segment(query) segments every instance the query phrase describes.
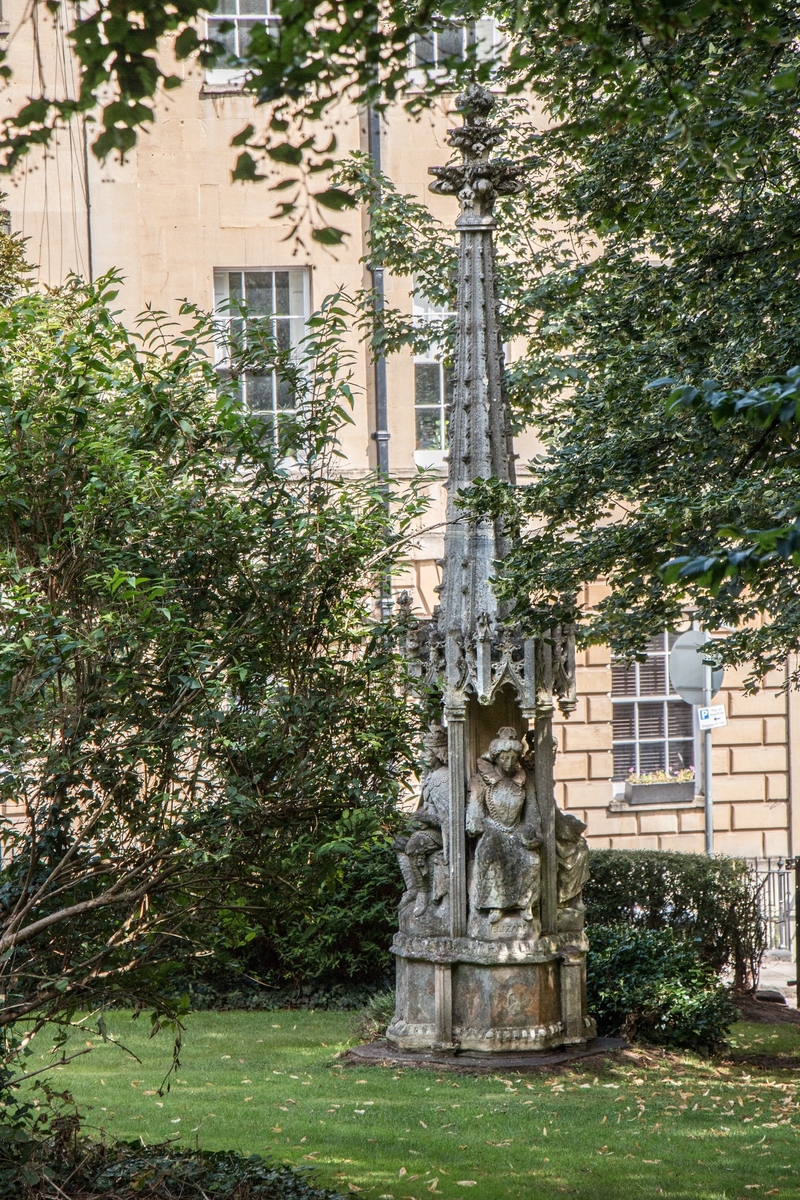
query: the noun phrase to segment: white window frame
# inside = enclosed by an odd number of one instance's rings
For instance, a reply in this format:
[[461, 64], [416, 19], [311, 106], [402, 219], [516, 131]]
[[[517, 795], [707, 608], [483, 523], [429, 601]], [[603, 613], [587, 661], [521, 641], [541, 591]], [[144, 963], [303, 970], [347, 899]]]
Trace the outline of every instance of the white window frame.
[[[239, 10], [247, 0], [220, 0], [221, 7], [215, 12], [205, 14], [207, 37], [214, 39], [213, 25], [226, 21], [234, 25], [234, 54], [240, 54], [242, 33], [249, 25], [262, 24], [276, 33], [281, 20], [272, 10], [272, 0], [264, 0], [265, 11], [261, 13], [244, 13]], [[241, 85], [246, 75], [246, 70], [231, 65], [205, 69], [205, 83], [211, 88]], [[215, 39], [219, 41], [231, 36], [229, 32]], [[222, 7], [234, 10], [230, 12], [222, 11]]]
[[[215, 267], [213, 272], [214, 294], [214, 310], [219, 320], [230, 323], [239, 319], [230, 308], [231, 294], [231, 275], [241, 276], [241, 297], [247, 303], [247, 276], [257, 275], [264, 276], [271, 275], [272, 313], [248, 315], [248, 321], [266, 321], [271, 323], [277, 342], [285, 341], [285, 349], [294, 350], [307, 331], [307, 323], [310, 313], [310, 282], [308, 269], [285, 266], [265, 267]], [[254, 412], [272, 423], [273, 441], [278, 446], [281, 413], [292, 414], [297, 410], [280, 404], [279, 382], [274, 371], [270, 375], [270, 405], [257, 407], [249, 400], [247, 375], [242, 380], [240, 386], [242, 402]], [[290, 277], [288, 285], [289, 313], [276, 312], [277, 294], [275, 275], [286, 274]], [[226, 347], [221, 343], [218, 347], [218, 367], [224, 370], [228, 360]], [[288, 328], [288, 338], [278, 338], [278, 324]], [[259, 381], [268, 376], [258, 376]]]
[[[497, 21], [494, 17], [489, 16], [461, 21], [452, 20], [441, 23], [448, 28], [461, 27], [463, 58], [472, 44], [476, 47], [476, 57], [479, 62], [495, 60], [502, 51], [504, 43]], [[447, 71], [438, 65], [440, 57], [439, 46], [439, 30], [434, 28], [423, 33], [413, 35], [410, 50], [410, 84], [422, 87], [427, 76], [440, 79], [447, 77]], [[433, 54], [433, 61], [419, 61], [418, 56], [420, 43], [432, 38]]]
[[[447, 449], [447, 430], [448, 407], [445, 394], [445, 371], [453, 368], [446, 368], [443, 361], [445, 349], [434, 342], [426, 351], [415, 355], [413, 359], [414, 369], [414, 420], [415, 442], [414, 460], [416, 465], [423, 468], [434, 468], [443, 467]], [[441, 446], [436, 449], [431, 448], [425, 449], [416, 446], [417, 412], [423, 409], [436, 409], [436, 405], [421, 405], [417, 403], [416, 380], [416, 369], [418, 365], [430, 366], [434, 364], [439, 367], [439, 413], [441, 436]], [[441, 321], [456, 316], [453, 311], [434, 304], [421, 291], [415, 290], [413, 297], [413, 318], [415, 323], [423, 325]]]
[[[691, 743], [692, 766], [695, 773], [695, 781], [699, 780], [698, 747], [693, 706], [686, 704], [672, 687], [669, 677], [669, 650], [678, 635], [666, 631], [658, 636], [659, 649], [652, 649], [652, 641], [647, 651], [648, 659], [660, 658], [663, 662], [664, 680], [664, 690], [657, 692], [642, 691], [641, 668], [647, 664], [633, 663], [629, 669], [634, 671], [634, 691], [627, 694], [614, 694], [613, 683], [611, 697], [612, 709], [622, 705], [633, 705], [634, 727], [632, 738], [615, 738], [612, 732], [612, 746], [634, 746], [634, 769], [637, 775], [664, 768], [641, 766], [641, 750], [643, 746], [663, 745], [664, 749], [664, 760], [667, 770], [669, 766], [671, 743]], [[661, 703], [663, 710], [663, 736], [644, 737], [640, 735], [640, 703], [654, 704]], [[691, 711], [690, 734], [669, 735], [669, 705], [683, 705]], [[615, 798], [624, 794], [625, 777], [613, 775], [612, 784]], [[612, 670], [624, 666], [612, 663]]]

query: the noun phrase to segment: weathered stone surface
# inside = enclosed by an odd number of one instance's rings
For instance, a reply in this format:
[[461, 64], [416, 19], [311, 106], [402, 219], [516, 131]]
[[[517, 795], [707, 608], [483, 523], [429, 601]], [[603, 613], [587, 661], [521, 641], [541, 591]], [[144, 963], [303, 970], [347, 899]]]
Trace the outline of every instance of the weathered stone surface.
[[[593, 1024], [585, 1016], [585, 955], [581, 950], [571, 954], [557, 954], [515, 963], [454, 962], [451, 969], [452, 1003], [451, 1043], [463, 1050], [488, 1051], [513, 1048], [522, 1051], [537, 1051], [569, 1042], [586, 1043], [597, 1034]], [[432, 962], [399, 957], [397, 969], [397, 1012], [386, 1033], [390, 1043], [404, 1049], [426, 1049], [439, 1042], [436, 1007], [436, 966]]]
[[430, 683], [443, 697], [443, 728], [433, 727], [427, 740], [428, 762], [412, 830], [396, 844], [406, 885], [393, 949], [397, 966], [397, 1008], [387, 1036], [401, 1049], [504, 1053], [511, 1047], [534, 1055], [554, 1046], [586, 1044], [596, 1033], [586, 1014], [584, 911], [581, 894], [588, 873], [584, 825], [574, 814], [558, 813], [555, 803], [553, 718], [557, 704], [564, 717], [576, 709], [574, 640], [568, 626], [555, 624], [544, 636], [530, 637], [514, 624], [510, 605], [494, 595], [493, 580], [508, 543], [502, 516], [472, 518], [462, 509], [458, 494], [478, 478], [514, 482], [511, 428], [504, 387], [502, 343], [497, 307], [492, 209], [496, 196], [518, 190], [521, 167], [490, 157], [502, 134], [486, 120], [494, 102], [490, 93], [475, 85], [457, 100], [466, 124], [448, 138], [464, 162], [435, 170], [437, 191], [458, 195], [461, 207], [453, 401], [449, 424], [448, 504], [440, 606], [429, 622], [408, 621], [408, 651], [416, 679]]
[[470, 795], [466, 818], [466, 832], [476, 838], [469, 891], [470, 913], [468, 932], [472, 937], [536, 937], [540, 929], [539, 910], [541, 874], [539, 851], [541, 843], [535, 813], [529, 812], [527, 802], [527, 774], [521, 764], [523, 746], [512, 727], [502, 727], [484, 756], [478, 759], [476, 771], [470, 781]]
[[444, 1053], [440, 1051], [400, 1051], [384, 1040], [353, 1047], [337, 1060], [345, 1067], [356, 1067], [360, 1070], [369, 1066], [435, 1069], [437, 1073], [448, 1072], [458, 1074], [491, 1074], [500, 1071], [526, 1073], [545, 1070], [574, 1061], [603, 1055], [607, 1056], [627, 1049], [628, 1043], [623, 1038], [596, 1038], [590, 1045], [570, 1047], [562, 1050], [522, 1053], [511, 1051]]
[[395, 936], [391, 949], [397, 957], [444, 963], [468, 962], [489, 965], [503, 965], [513, 963], [536, 963], [548, 961], [565, 953], [576, 951], [586, 952], [588, 943], [582, 931], [575, 933], [566, 932], [536, 939], [481, 940], [472, 938], [422, 937], [410, 936], [400, 933]]
[[447, 733], [441, 726], [433, 724], [425, 740], [428, 759], [428, 769], [423, 781], [419, 806], [410, 819], [413, 830], [409, 835], [398, 838], [395, 845], [406, 888], [400, 904], [398, 917], [400, 929], [406, 933], [422, 935], [447, 934], [449, 930], [449, 834], [448, 829], [449, 781]]

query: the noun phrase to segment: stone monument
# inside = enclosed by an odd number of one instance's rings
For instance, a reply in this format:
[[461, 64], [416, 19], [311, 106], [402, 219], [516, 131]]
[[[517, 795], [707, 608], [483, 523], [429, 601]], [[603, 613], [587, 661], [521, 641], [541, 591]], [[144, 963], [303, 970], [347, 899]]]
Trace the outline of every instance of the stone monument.
[[487, 121], [494, 98], [476, 84], [457, 100], [465, 124], [449, 132], [449, 143], [461, 153], [461, 163], [431, 169], [434, 192], [457, 196], [461, 206], [454, 391], [449, 427], [448, 508], [440, 603], [431, 621], [415, 623], [411, 635], [420, 673], [442, 697], [442, 724], [432, 726], [426, 740], [428, 760], [419, 805], [396, 849], [406, 885], [393, 949], [397, 964], [397, 1007], [386, 1038], [399, 1049], [460, 1052], [540, 1051], [589, 1042], [596, 1033], [586, 1011], [582, 889], [586, 880], [588, 852], [579, 817], [558, 811], [554, 801], [552, 720], [556, 703], [566, 716], [575, 709], [574, 646], [569, 629], [555, 628], [538, 638], [525, 637], [493, 592], [492, 577], [507, 548], [502, 523], [488, 518], [470, 519], [457, 502], [458, 492], [480, 477], [514, 482], [514, 456], [503, 379], [503, 353], [497, 314], [492, 214], [496, 197], [521, 191], [523, 166], [490, 155], [503, 135]]

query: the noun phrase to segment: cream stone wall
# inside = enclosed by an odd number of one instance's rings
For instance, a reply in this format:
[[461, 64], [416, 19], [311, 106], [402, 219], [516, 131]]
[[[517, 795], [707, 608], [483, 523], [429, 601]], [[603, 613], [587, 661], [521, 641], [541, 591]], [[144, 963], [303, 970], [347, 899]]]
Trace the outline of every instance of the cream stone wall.
[[[632, 805], [613, 798], [612, 720], [610, 655], [606, 647], [593, 647], [578, 655], [578, 710], [569, 720], [557, 719], [558, 752], [555, 769], [558, 802], [588, 823], [587, 836], [594, 847], [671, 849], [704, 852], [703, 796], [688, 803]], [[756, 857], [782, 856], [790, 852], [790, 834], [794, 832], [793, 852], [797, 852], [796, 813], [793, 831], [788, 801], [787, 698], [780, 690], [786, 679], [780, 671], [766, 677], [762, 691], [753, 696], [745, 695], [736, 676], [730, 672], [714, 703], [725, 704], [729, 725], [713, 731], [713, 780], [715, 852]]]
[[[124, 277], [118, 302], [128, 321], [148, 305], [177, 318], [182, 299], [212, 307], [214, 269], [301, 268], [307, 271], [312, 308], [339, 287], [351, 292], [367, 283], [363, 213], [344, 212], [336, 220], [348, 233], [345, 248], [326, 249], [311, 240], [309, 222], [302, 221], [299, 238], [290, 237], [290, 223], [273, 219], [275, 196], [268, 188], [281, 177], [278, 168], [267, 184], [232, 183], [230, 176], [237, 152], [229, 142], [249, 122], [258, 125], [262, 114], [234, 88], [209, 88], [197, 68], [172, 63], [172, 69], [186, 80], [183, 87], [159, 98], [155, 126], [143, 133], [125, 163], [98, 163], [86, 149], [80, 123], [61, 133], [50, 152], [32, 152], [6, 187], [12, 228], [28, 237], [28, 254], [43, 285], [59, 285], [70, 271], [88, 275], [91, 226], [91, 258], [95, 277], [117, 267]], [[744, 696], [740, 680], [729, 673], [722, 694], [730, 724], [714, 733], [715, 846], [719, 852], [761, 856], [800, 853], [800, 697], [779, 692], [784, 676], [778, 673], [753, 697]], [[611, 675], [607, 650], [595, 647], [580, 655], [578, 673], [579, 708], [569, 723], [558, 722], [559, 754], [556, 766], [558, 802], [583, 817], [593, 846], [703, 850], [703, 797], [684, 805], [629, 806], [613, 798]], [[445, 132], [453, 122], [451, 97], [416, 120], [396, 110], [382, 124], [382, 167], [401, 190], [425, 201], [443, 222], [452, 223], [458, 211], [455, 199], [429, 194], [427, 167], [448, 161]], [[10, 56], [15, 81], [0, 94], [0, 113], [11, 115], [40, 84], [53, 93], [75, 84], [62, 32], [40, 15], [38, 57], [23, 0], [5, 0], [4, 13], [11, 27]], [[429, 617], [436, 602], [444, 516], [444, 461], [430, 470], [430, 508], [408, 550], [408, 563], [395, 586], [411, 590], [417, 611]], [[405, 353], [387, 363], [391, 473], [401, 482], [416, 474], [413, 360]], [[348, 471], [362, 472], [375, 465], [373, 374], [369, 356], [354, 329], [349, 340], [354, 356], [355, 420], [341, 435]], [[335, 132], [340, 153], [367, 148], [364, 115], [341, 104], [318, 131], [322, 142]], [[411, 311], [411, 279], [387, 277], [386, 303]], [[536, 451], [535, 439], [525, 434], [516, 440], [522, 465]], [[587, 604], [598, 598], [589, 588]]]

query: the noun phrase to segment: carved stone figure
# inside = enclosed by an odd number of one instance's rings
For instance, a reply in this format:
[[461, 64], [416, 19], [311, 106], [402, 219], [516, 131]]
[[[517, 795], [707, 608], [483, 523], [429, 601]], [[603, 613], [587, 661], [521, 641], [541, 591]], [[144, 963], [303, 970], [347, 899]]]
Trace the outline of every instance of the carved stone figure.
[[532, 922], [540, 896], [540, 857], [538, 851], [541, 841], [526, 812], [526, 772], [522, 765], [523, 746], [512, 727], [502, 727], [483, 757], [478, 759], [476, 772], [470, 781], [470, 793], [466, 821], [468, 833], [478, 837], [473, 864], [470, 892], [470, 905], [473, 915], [481, 914], [494, 927], [506, 916], [512, 916], [523, 922]]
[[561, 931], [579, 931], [583, 929], [584, 919], [584, 906], [582, 900], [582, 890], [589, 877], [589, 854], [588, 845], [583, 835], [587, 825], [574, 814], [565, 813], [555, 808], [555, 824], [557, 871], [558, 926]]
[[445, 916], [441, 911], [429, 912], [429, 908], [440, 909], [448, 890], [448, 825], [449, 785], [447, 733], [440, 725], [433, 725], [423, 740], [426, 748], [428, 769], [423, 780], [419, 805], [410, 820], [414, 830], [409, 836], [397, 839], [394, 845], [407, 889], [400, 903], [401, 927], [419, 926], [417, 932], [429, 932], [420, 925], [420, 919]]

